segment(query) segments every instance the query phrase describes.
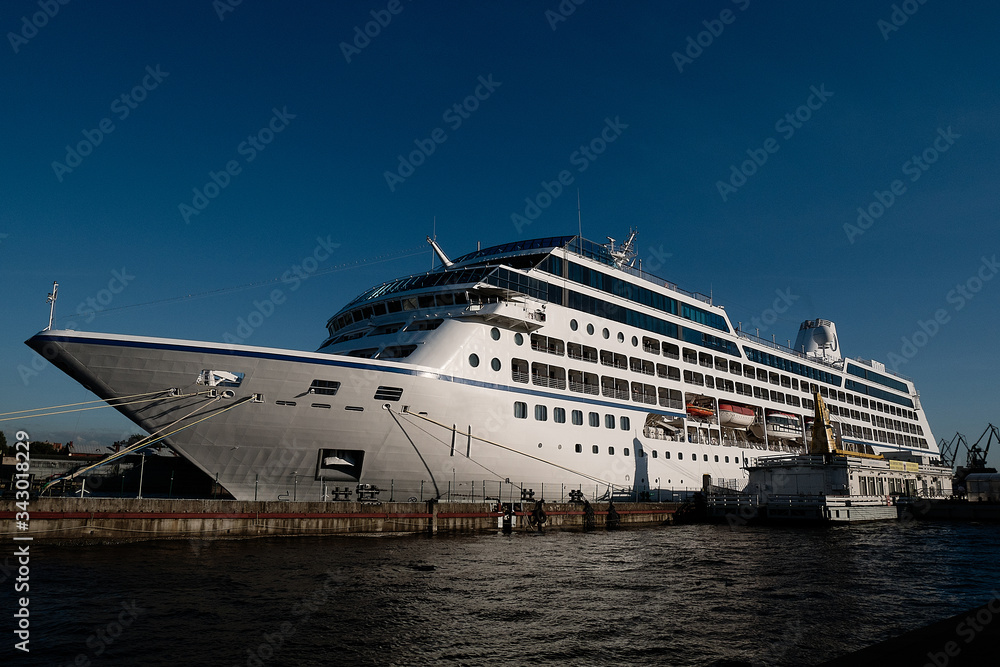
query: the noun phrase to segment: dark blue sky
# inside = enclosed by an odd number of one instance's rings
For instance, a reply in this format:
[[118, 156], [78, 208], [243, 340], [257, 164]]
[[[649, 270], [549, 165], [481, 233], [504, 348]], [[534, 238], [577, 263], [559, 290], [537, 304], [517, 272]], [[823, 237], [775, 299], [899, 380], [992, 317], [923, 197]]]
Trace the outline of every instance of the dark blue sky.
[[[209, 340], [238, 336], [251, 344], [315, 350], [329, 315], [372, 284], [430, 267], [430, 252], [422, 242], [436, 220], [438, 240], [451, 256], [518, 238], [576, 233], [578, 189], [585, 237], [622, 237], [635, 225], [643, 267], [690, 290], [712, 293], [737, 322], [759, 321], [762, 335], [794, 340], [800, 321], [817, 316], [836, 320], [845, 354], [880, 360], [915, 379], [937, 439], [961, 432], [973, 438], [1000, 415], [997, 404], [1000, 280], [992, 280], [1000, 240], [995, 182], [999, 156], [1000, 9], [994, 3], [890, 2], [790, 3], [757, 1], [585, 3], [243, 2], [220, 16], [221, 2], [71, 2], [45, 17], [46, 1], [10, 0], [0, 12], [3, 115], [0, 264], [4, 289], [0, 318], [0, 411], [85, 400], [88, 394], [21, 344], [47, 322], [45, 294], [59, 280], [59, 327]], [[117, 415], [96, 411], [15, 424], [39, 438], [113, 440], [135, 429]], [[238, 329], [277, 288], [284, 299], [259, 327]], [[196, 298], [128, 307], [251, 284], [258, 286]]]

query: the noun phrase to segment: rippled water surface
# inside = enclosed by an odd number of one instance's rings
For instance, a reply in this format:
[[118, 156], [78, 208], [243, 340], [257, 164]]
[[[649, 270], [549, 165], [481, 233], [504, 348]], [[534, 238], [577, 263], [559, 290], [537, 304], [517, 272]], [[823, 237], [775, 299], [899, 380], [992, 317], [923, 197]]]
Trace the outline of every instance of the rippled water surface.
[[32, 651], [26, 664], [253, 665], [515, 664], [520, 665], [711, 665], [726, 660], [765, 665], [810, 665], [983, 603], [1000, 584], [1000, 525], [887, 523], [835, 528], [783, 528], [708, 526], [655, 527], [613, 532], [420, 537], [324, 537], [223, 541], [153, 542], [107, 546], [32, 547], [31, 578]]

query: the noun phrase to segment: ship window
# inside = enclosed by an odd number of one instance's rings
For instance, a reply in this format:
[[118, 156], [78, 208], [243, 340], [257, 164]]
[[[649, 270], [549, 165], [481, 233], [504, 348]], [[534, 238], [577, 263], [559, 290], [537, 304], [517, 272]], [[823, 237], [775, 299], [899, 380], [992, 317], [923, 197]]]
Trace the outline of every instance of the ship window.
[[609, 446], [608, 449], [608, 454], [610, 455], [614, 455], [614, 448], [613, 446]]
[[492, 327], [490, 333], [493, 340], [499, 340], [500, 338], [500, 332], [498, 328], [496, 327]]
[[523, 335], [520, 333], [516, 333], [514, 337], [514, 340], [515, 344], [519, 346], [523, 344], [524, 340]]
[[602, 332], [602, 335], [604, 339], [609, 339], [610, 335], [610, 333], [608, 328], [604, 328]]
[[336, 395], [341, 385], [341, 382], [315, 379], [310, 386], [309, 393], [325, 395]]
[[491, 361], [491, 366], [494, 371], [500, 371], [501, 369], [501, 363], [499, 359], [494, 357]]
[[663, 355], [669, 358], [675, 359], [679, 359], [679, 349], [677, 345], [663, 341], [662, 346], [662, 351]]
[[595, 330], [595, 329], [593, 325], [594, 324], [588, 323], [587, 326], [587, 333], [592, 336]]
[[570, 323], [570, 327], [572, 331], [577, 331], [578, 329], [578, 323], [576, 319], [571, 319]]
[[323, 408], [330, 409], [332, 405], [328, 404], [318, 403], [313, 403], [312, 402], [311, 407], [316, 408]]
[[637, 337], [632, 335], [631, 342], [633, 346], [633, 347], [637, 347], [639, 342]]
[[582, 445], [580, 444], [576, 444], [575, 447], [575, 452], [578, 453], [582, 453]]
[[378, 356], [379, 359], [400, 359], [408, 357], [413, 352], [417, 349], [417, 345], [401, 345], [397, 346], [386, 346]]
[[717, 455], [714, 456], [714, 461], [717, 462], [719, 462], [719, 456]]
[[295, 406], [297, 402], [293, 401], [290, 401], [279, 400], [275, 401], [276, 405], [287, 406]]
[[599, 427], [600, 423], [600, 415], [595, 412], [591, 412], [588, 414], [589, 424], [592, 427]]
[[597, 454], [599, 453], [599, 448], [597, 445], [593, 445], [592, 448], [592, 453]]
[[657, 450], [652, 450], [652, 458], [657, 458]]
[[682, 452], [680, 452], [679, 451], [677, 459], [682, 460], [684, 457]]
[[605, 417], [605, 427], [611, 429], [615, 429], [615, 419], [614, 415], [606, 414]]
[[624, 342], [624, 335], [622, 332], [618, 332], [617, 337], [618, 342], [620, 343]]
[[627, 457], [630, 456], [630, 452], [629, 448], [624, 448], [623, 451], [623, 455]]
[[436, 306], [449, 306], [454, 305], [455, 302], [453, 293], [444, 293], [436, 295]]
[[408, 332], [415, 331], [427, 331], [436, 329], [443, 323], [443, 319], [428, 319], [426, 320], [416, 320], [404, 330]]
[[709, 459], [707, 454], [703, 455], [703, 459], [706, 463]]
[[529, 378], [528, 371], [528, 361], [521, 359], [514, 358], [511, 360], [512, 366], [512, 379], [516, 382], [527, 383]]
[[665, 451], [664, 456], [665, 459], [669, 459], [671, 458], [671, 454], [669, 451]]
[[514, 414], [515, 418], [521, 419], [525, 419], [527, 416], [527, 408], [526, 403], [518, 401], [514, 403]]
[[479, 358], [477, 354], [474, 353], [469, 355], [469, 361], [470, 365], [474, 368], [478, 366], [480, 362]]
[[540, 421], [547, 421], [547, 409], [545, 405], [535, 405], [534, 412], [535, 420]]
[[725, 463], [729, 463], [730, 461], [730, 457], [726, 455], [724, 459]]
[[397, 300], [387, 301], [387, 309], [389, 313], [393, 313], [400, 312], [402, 309], [401, 301]]
[[572, 423], [575, 425], [583, 425], [583, 415], [582, 411], [578, 410], [573, 410], [571, 415], [572, 419]]
[[553, 408], [553, 420], [557, 423], [565, 423], [566, 419], [566, 414], [565, 409], [560, 407]]
[[620, 419], [620, 425], [621, 429], [626, 431], [630, 430], [630, 418], [626, 416], [622, 416]]

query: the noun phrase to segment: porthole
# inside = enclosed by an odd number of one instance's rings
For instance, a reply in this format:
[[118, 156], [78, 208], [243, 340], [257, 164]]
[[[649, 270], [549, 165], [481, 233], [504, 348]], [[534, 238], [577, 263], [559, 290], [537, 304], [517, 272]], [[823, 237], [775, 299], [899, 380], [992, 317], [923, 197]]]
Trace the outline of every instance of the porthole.
[[604, 328], [602, 332], [603, 338], [605, 339], [609, 339], [610, 335], [609, 329], [605, 328]]
[[514, 337], [514, 340], [515, 344], [519, 346], [523, 344], [524, 340], [523, 335], [520, 333], [516, 333]]
[[576, 444], [575, 447], [575, 452], [578, 453], [582, 453], [582, 445], [580, 444]]
[[578, 328], [578, 324], [577, 320], [573, 319], [571, 319], [570, 323], [570, 327], [572, 331], [576, 331]]
[[469, 355], [469, 361], [470, 365], [474, 368], [478, 366], [480, 362], [479, 358], [477, 354], [474, 353]]
[[598, 445], [593, 445], [592, 447], [592, 451], [594, 454], [598, 454], [599, 453], [599, 449]]
[[595, 329], [593, 325], [588, 323], [587, 328], [587, 333], [593, 336]]
[[619, 343], [624, 342], [624, 335], [622, 332], [618, 332], [617, 337], [617, 339]]
[[635, 336], [633, 336], [631, 340], [633, 347], [637, 347], [638, 345], [638, 338]]
[[538, 443], [538, 448], [542, 448], [543, 444], [542, 443]]
[[498, 328], [494, 326], [491, 330], [491, 336], [493, 340], [499, 340], [500, 338], [500, 332]]
[[498, 371], [501, 370], [501, 363], [499, 359], [497, 358], [493, 358], [491, 362], [491, 366], [494, 371]]

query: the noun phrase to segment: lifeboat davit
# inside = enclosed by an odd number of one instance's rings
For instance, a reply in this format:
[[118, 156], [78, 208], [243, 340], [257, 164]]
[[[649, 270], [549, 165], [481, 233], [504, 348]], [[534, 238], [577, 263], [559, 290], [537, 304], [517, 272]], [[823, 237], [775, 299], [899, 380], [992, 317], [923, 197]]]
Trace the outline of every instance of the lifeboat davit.
[[753, 409], [747, 406], [735, 404], [723, 403], [719, 403], [719, 411], [720, 425], [735, 428], [745, 429], [752, 424], [755, 418], [755, 414]]

